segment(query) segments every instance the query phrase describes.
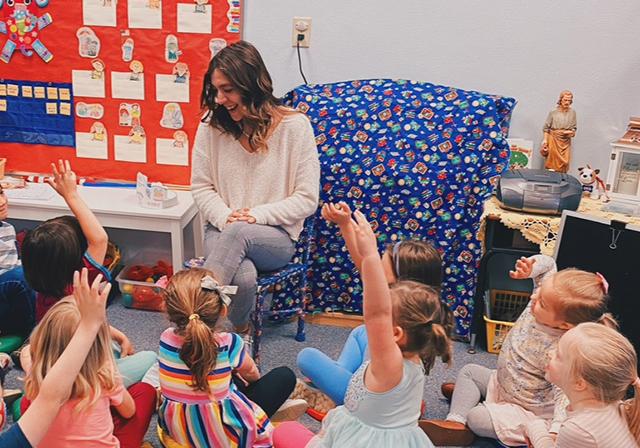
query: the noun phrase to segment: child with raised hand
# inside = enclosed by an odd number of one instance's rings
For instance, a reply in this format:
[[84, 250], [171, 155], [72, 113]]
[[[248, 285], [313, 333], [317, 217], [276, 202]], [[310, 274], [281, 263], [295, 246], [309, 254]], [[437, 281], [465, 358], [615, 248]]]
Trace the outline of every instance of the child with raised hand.
[[[53, 178], [48, 182], [66, 202], [74, 216], [63, 216], [51, 219], [41, 224], [27, 234], [23, 242], [22, 251], [24, 272], [27, 281], [36, 292], [36, 321], [40, 321], [48, 310], [62, 298], [72, 293], [73, 272], [83, 267], [87, 268], [90, 282], [100, 273], [107, 282], [111, 280], [109, 272], [102, 266], [108, 245], [108, 237], [103, 227], [78, 193], [76, 175], [72, 170], [68, 161], [59, 160], [58, 165], [52, 164]], [[128, 337], [114, 327], [110, 327], [112, 337], [120, 346], [120, 358], [117, 362], [126, 386], [139, 382], [156, 360], [156, 354], [150, 351], [136, 353]], [[29, 368], [28, 350], [22, 350], [20, 358], [23, 369], [27, 372]]]
[[346, 393], [345, 404], [330, 411], [324, 419], [321, 431], [309, 440], [311, 433], [299, 425], [284, 424], [275, 429], [274, 444], [278, 447], [306, 446], [311, 447], [434, 447], [431, 442], [418, 425], [425, 378], [425, 366], [428, 370], [438, 356], [448, 363], [451, 356], [451, 345], [446, 328], [442, 325], [444, 308], [441, 304], [438, 291], [432, 287], [412, 281], [399, 281], [389, 287], [384, 275], [384, 269], [378, 253], [376, 238], [370, 225], [362, 213], [356, 210], [355, 215], [357, 223], [353, 223], [354, 241], [361, 257], [361, 272], [364, 289], [363, 313], [370, 351], [370, 359], [363, 364], [354, 375]]
[[514, 279], [534, 278], [535, 288], [530, 301], [506, 337], [499, 355], [496, 370], [473, 364], [465, 365], [458, 374], [454, 389], [449, 413], [445, 421], [425, 420], [420, 424], [436, 445], [470, 445], [475, 435], [497, 439], [508, 445], [523, 445], [526, 441], [523, 425], [529, 420], [540, 418], [551, 421], [549, 431], [556, 434], [565, 416], [566, 398], [560, 389], [552, 385], [545, 376], [545, 370], [552, 350], [556, 347], [561, 336], [569, 329], [583, 322], [596, 322], [615, 327], [615, 321], [606, 311], [608, 285], [602, 275], [571, 268], [556, 272], [554, 259], [544, 255], [536, 255], [532, 257], [519, 259], [510, 275]]
[[[49, 448], [76, 446], [140, 447], [155, 408], [156, 392], [152, 386], [140, 382], [126, 390], [123, 385], [122, 379], [118, 373], [111, 347], [110, 331], [107, 323], [103, 322], [87, 357], [74, 382], [69, 400], [61, 407], [51, 427], [43, 437], [40, 445]], [[25, 382], [26, 397], [33, 402], [43, 391], [44, 380], [52, 367], [61, 356], [80, 325], [81, 313], [74, 297], [66, 297], [55, 304], [45, 315], [32, 334], [30, 349], [33, 363]], [[76, 298], [87, 294], [88, 270], [83, 268], [81, 276], [76, 271], [73, 281]], [[101, 273], [92, 281], [91, 296], [97, 295], [102, 277]]]
[[16, 424], [0, 435], [0, 446], [7, 448], [28, 448], [39, 445], [61, 408], [69, 398], [72, 391], [72, 387], [94, 343], [97, 334], [104, 325], [106, 320], [106, 304], [111, 285], [107, 284], [100, 292], [96, 281], [91, 288], [88, 283], [88, 276], [84, 274], [80, 276], [74, 275], [74, 298], [81, 317], [78, 326], [64, 351], [50, 369], [42, 381], [39, 394], [29, 408]]
[[[567, 332], [561, 337], [557, 349], [553, 351], [547, 369], [547, 379], [563, 390], [569, 401], [568, 414], [561, 426], [555, 440], [549, 433], [547, 422], [538, 418], [528, 422], [525, 428], [532, 448], [627, 448], [637, 447], [640, 440], [640, 381], [637, 368], [637, 355], [630, 341], [613, 329], [593, 323], [582, 323]], [[634, 398], [623, 402], [630, 385], [634, 390]]]
[[169, 319], [175, 326], [164, 331], [161, 336], [159, 355], [160, 385], [162, 396], [158, 414], [158, 421], [163, 434], [181, 446], [250, 447], [271, 447], [272, 427], [269, 419], [289, 397], [295, 385], [295, 375], [288, 367], [279, 367], [261, 376], [240, 335], [222, 331], [231, 301], [229, 294], [235, 293], [236, 287], [219, 285], [211, 271], [199, 268], [177, 272], [171, 279], [164, 293], [166, 311]]
[[[321, 394], [317, 394], [314, 388], [329, 396], [335, 404], [340, 405], [344, 403], [345, 392], [353, 374], [369, 356], [367, 333], [364, 325], [360, 325], [350, 333], [337, 362], [316, 348], [305, 348], [298, 354], [297, 363], [299, 369], [312, 385], [299, 381], [294, 396], [305, 398], [314, 409], [322, 408], [313, 402], [321, 402]], [[408, 240], [397, 242], [387, 247], [381, 259], [386, 280], [390, 284], [403, 280], [410, 280], [431, 286], [439, 291], [442, 281], [442, 260], [440, 254], [430, 243], [423, 241]], [[321, 214], [326, 220], [338, 225], [345, 241], [346, 246], [357, 269], [361, 271], [362, 255], [357, 247], [354, 227], [351, 222], [351, 210], [344, 201], [337, 204], [328, 203], [323, 205]], [[451, 330], [451, 321], [447, 308], [443, 307], [443, 322], [449, 334]]]

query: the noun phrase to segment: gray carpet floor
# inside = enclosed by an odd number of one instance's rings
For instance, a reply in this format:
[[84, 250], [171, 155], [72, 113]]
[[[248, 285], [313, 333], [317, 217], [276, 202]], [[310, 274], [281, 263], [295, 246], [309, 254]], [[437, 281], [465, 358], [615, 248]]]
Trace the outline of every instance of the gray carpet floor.
[[[294, 340], [296, 323], [268, 324], [264, 331], [261, 349], [262, 364], [261, 369], [266, 371], [279, 366], [290, 366], [300, 377], [300, 373], [296, 367], [296, 355], [303, 348], [307, 346], [319, 348], [336, 359], [351, 329], [307, 324], [306, 329], [306, 342], [298, 342]], [[445, 381], [454, 381], [457, 373], [461, 367], [468, 363], [474, 363], [494, 368], [496, 363], [496, 356], [480, 350], [475, 354], [467, 354], [468, 343], [454, 342], [454, 359], [451, 367], [438, 363], [426, 380], [424, 394], [426, 405], [426, 418], [444, 418], [448, 411], [448, 404], [440, 393], [440, 384]], [[138, 350], [157, 350], [160, 333], [170, 325], [162, 313], [134, 310], [123, 307], [117, 300], [108, 310], [110, 323], [127, 334]], [[19, 377], [21, 372], [14, 370], [7, 376], [6, 388], [21, 388]], [[161, 447], [155, 432], [155, 416], [146, 437], [157, 448]], [[300, 421], [315, 432], [321, 427], [319, 423], [305, 415]], [[479, 440], [474, 446], [479, 447], [491, 447], [495, 445]]]

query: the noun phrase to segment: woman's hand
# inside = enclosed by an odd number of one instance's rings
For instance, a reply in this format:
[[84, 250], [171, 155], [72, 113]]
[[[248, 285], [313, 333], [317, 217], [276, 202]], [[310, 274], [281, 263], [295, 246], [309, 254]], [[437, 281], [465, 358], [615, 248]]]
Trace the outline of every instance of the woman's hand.
[[47, 181], [55, 190], [59, 194], [64, 198], [68, 198], [77, 193], [77, 179], [76, 174], [72, 171], [68, 160], [59, 160], [57, 168], [54, 162], [51, 165], [53, 173], [53, 179], [48, 179]]
[[321, 213], [324, 219], [337, 225], [342, 228], [351, 224], [351, 209], [345, 202], [341, 202], [337, 204], [329, 203], [325, 203], [322, 208]]
[[107, 283], [105, 287], [100, 290], [100, 285], [102, 278], [102, 274], [97, 275], [90, 287], [88, 283], [88, 272], [87, 268], [83, 268], [81, 272], [75, 271], [73, 278], [73, 294], [79, 311], [81, 316], [81, 322], [95, 328], [101, 326], [106, 320], [106, 305], [108, 296], [111, 289], [111, 284]]
[[242, 209], [238, 209], [233, 211], [227, 218], [226, 224], [241, 221], [246, 222], [252, 224], [256, 222], [256, 218], [250, 215], [250, 208], [244, 208]]
[[355, 237], [355, 242], [359, 253], [363, 260], [368, 257], [373, 256], [379, 259], [379, 256], [376, 237], [369, 223], [363, 213], [357, 210], [354, 214], [356, 222], [351, 221], [354, 229]]
[[515, 270], [509, 271], [510, 277], [514, 279], [525, 279], [530, 278], [533, 270], [533, 266], [536, 260], [532, 258], [521, 257], [521, 258], [517, 260], [515, 266]]

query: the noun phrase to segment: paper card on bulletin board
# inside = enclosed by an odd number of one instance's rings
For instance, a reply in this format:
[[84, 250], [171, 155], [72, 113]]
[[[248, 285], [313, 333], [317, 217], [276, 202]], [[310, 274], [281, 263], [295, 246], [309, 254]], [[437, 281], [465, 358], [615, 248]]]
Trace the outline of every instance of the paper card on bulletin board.
[[[7, 64], [0, 62], [0, 79], [15, 78], [32, 82], [68, 83], [69, 94], [58, 89], [58, 99], [53, 100], [48, 97], [46, 88], [34, 87], [31, 92], [33, 100], [43, 101], [43, 112], [47, 102], [56, 103], [57, 112], [56, 119], [72, 119], [74, 124], [72, 135], [75, 147], [57, 147], [44, 144], [4, 143], [0, 146], [0, 157], [8, 157], [6, 171], [13, 172], [49, 173], [51, 160], [68, 159], [79, 176], [135, 181], [137, 172], [142, 171], [149, 176], [150, 181], [186, 185], [190, 183], [190, 167], [179, 164], [164, 165], [164, 161], [177, 162], [168, 156], [176, 156], [176, 152], [157, 155], [156, 139], [172, 139], [175, 132], [181, 130], [187, 134], [189, 142], [193, 142], [201, 114], [199, 100], [203, 77], [208, 65], [210, 40], [225, 41], [229, 44], [240, 40], [242, 4], [240, 0], [209, 0], [211, 23], [209, 35], [191, 31], [187, 34], [178, 31], [178, 5], [182, 4], [195, 13], [195, 3], [191, 0], [110, 0], [116, 6], [116, 26], [104, 26], [112, 21], [111, 17], [88, 18], [93, 21], [104, 20], [104, 25], [85, 24], [85, 4], [97, 9], [109, 4], [109, 0], [77, 0], [75, 8], [63, 0], [53, 0], [42, 9], [33, 0], [27, 9], [39, 18], [49, 14], [53, 22], [39, 31], [38, 38], [54, 57], [47, 63], [35, 53], [30, 58], [16, 50]], [[167, 62], [165, 44], [169, 35], [176, 36], [180, 62], [187, 63], [190, 72], [188, 102], [157, 101], [156, 74], [171, 74], [176, 61]], [[117, 159], [115, 148], [116, 136], [127, 142], [131, 127], [119, 126], [119, 105], [123, 103], [140, 103], [142, 113], [139, 119], [146, 135], [146, 147], [132, 152], [120, 144]], [[125, 39], [133, 41], [132, 59], [141, 61], [144, 66], [142, 89], [124, 89], [126, 95], [138, 98], [115, 98], [111, 73], [123, 73], [123, 77], [131, 74], [130, 61], [123, 61]], [[103, 81], [92, 79], [91, 59], [80, 56], [77, 32], [82, 27], [89, 27], [101, 43], [97, 57], [104, 62]], [[82, 134], [89, 134], [95, 119], [103, 123], [108, 134], [106, 157], [103, 145], [78, 144], [74, 141], [87, 142]], [[181, 110], [181, 128], [162, 126], [164, 105], [178, 103]], [[158, 3], [162, 6], [159, 11], [143, 18], [133, 14], [133, 26], [161, 26], [142, 29], [131, 26], [129, 10], [138, 7], [144, 8]], [[0, 109], [11, 106], [11, 98], [23, 96], [21, 88], [4, 86], [6, 94], [2, 96], [2, 81], [0, 83]], [[74, 113], [79, 102], [91, 105], [102, 117], [82, 117]], [[0, 48], [4, 46], [9, 36], [0, 33]], [[125, 82], [116, 84], [116, 95], [122, 93]], [[0, 16], [4, 18], [8, 11], [6, 0]], [[67, 102], [72, 115], [67, 114]], [[206, 13], [202, 19], [207, 24]], [[120, 34], [126, 30], [128, 35]]]
[[178, 102], [187, 103], [190, 101], [189, 90], [189, 82], [181, 83], [175, 82], [175, 76], [168, 74], [156, 74], [156, 100], [163, 102]]
[[212, 10], [211, 5], [206, 5], [184, 4], [177, 4], [178, 23], [177, 28], [179, 33], [195, 33], [210, 34], [212, 26]]
[[174, 139], [156, 139], [156, 162], [159, 164], [168, 165], [187, 166], [189, 158], [189, 150], [188, 146], [178, 146]]
[[120, 99], [131, 99], [144, 100], [145, 93], [144, 74], [138, 74], [136, 79], [132, 79], [132, 73], [126, 72], [111, 72], [111, 79], [112, 97]]
[[82, 0], [83, 18], [83, 24], [90, 26], [104, 26], [115, 27], [117, 24], [116, 12], [117, 0]]
[[95, 140], [92, 133], [86, 132], [76, 133], [76, 156], [81, 158], [106, 159], [108, 158], [108, 144], [107, 140]]

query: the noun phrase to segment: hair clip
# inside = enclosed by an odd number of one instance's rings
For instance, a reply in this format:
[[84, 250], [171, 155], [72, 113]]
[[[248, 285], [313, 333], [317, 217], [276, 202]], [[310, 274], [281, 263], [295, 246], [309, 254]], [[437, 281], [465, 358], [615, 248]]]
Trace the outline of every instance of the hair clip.
[[400, 263], [398, 255], [399, 249], [402, 242], [403, 241], [398, 241], [393, 245], [392, 252], [392, 259], [395, 270], [396, 277], [400, 277]]
[[233, 295], [237, 293], [238, 286], [225, 285], [221, 285], [214, 279], [211, 276], [207, 275], [201, 279], [201, 288], [207, 290], [217, 292], [221, 299], [224, 305], [228, 307], [231, 303], [231, 299], [228, 295]]
[[598, 272], [595, 273], [597, 274], [595, 274], [598, 278], [602, 285], [602, 288], [605, 294], [608, 294], [609, 286], [609, 284], [603, 275]]

